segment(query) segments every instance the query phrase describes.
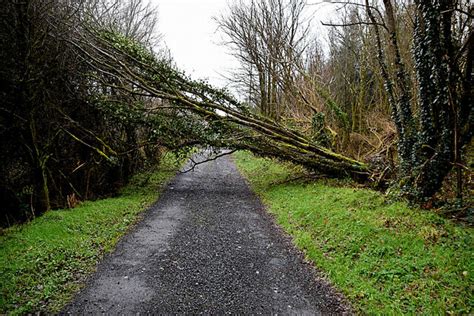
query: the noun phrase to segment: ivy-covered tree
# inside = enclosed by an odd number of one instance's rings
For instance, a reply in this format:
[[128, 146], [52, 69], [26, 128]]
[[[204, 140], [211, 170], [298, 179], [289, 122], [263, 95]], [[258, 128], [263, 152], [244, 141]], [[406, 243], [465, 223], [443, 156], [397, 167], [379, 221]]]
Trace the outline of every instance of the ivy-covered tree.
[[[412, 8], [415, 13], [414, 25], [413, 58], [415, 63], [416, 81], [411, 83], [406, 65], [401, 55], [399, 43], [399, 36], [394, 5], [391, 0], [384, 0], [385, 16], [382, 21], [375, 13], [375, 9], [366, 1], [367, 14], [377, 33], [378, 59], [399, 138], [398, 142], [400, 187], [407, 196], [416, 201], [423, 201], [433, 196], [440, 188], [446, 176], [455, 165], [459, 165], [461, 149], [471, 141], [474, 128], [473, 107], [473, 61], [474, 47], [473, 6], [467, 1], [444, 1], [440, 0], [424, 1], [415, 1]], [[388, 45], [383, 46], [380, 29], [388, 33]], [[394, 72], [390, 71], [388, 64], [393, 64]]]

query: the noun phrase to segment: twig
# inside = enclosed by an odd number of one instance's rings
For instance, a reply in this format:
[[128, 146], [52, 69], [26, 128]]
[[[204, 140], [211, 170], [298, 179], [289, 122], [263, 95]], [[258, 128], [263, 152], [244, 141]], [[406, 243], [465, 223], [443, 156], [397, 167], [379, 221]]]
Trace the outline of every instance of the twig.
[[320, 23], [324, 26], [341, 27], [345, 27], [359, 25], [375, 25], [380, 26], [385, 28], [385, 24], [379, 23], [377, 21], [377, 23], [362, 21], [358, 21], [360, 22], [341, 23], [332, 23], [322, 22]]
[[238, 150], [231, 150], [233, 151], [223, 153], [215, 156], [211, 158], [205, 159], [207, 160], [197, 162], [190, 158], [190, 160], [193, 164], [193, 166], [187, 170], [183, 171], [180, 171], [178, 172], [182, 174], [187, 173], [194, 170], [197, 165], [203, 164], [210, 161], [213, 161], [224, 156], [232, 154]]

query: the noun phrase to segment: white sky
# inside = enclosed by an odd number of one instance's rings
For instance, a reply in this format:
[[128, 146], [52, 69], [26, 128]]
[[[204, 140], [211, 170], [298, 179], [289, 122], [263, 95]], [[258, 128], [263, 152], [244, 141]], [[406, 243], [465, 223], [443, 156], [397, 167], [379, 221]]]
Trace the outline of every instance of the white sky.
[[[179, 68], [195, 79], [208, 79], [211, 84], [221, 87], [226, 86], [226, 81], [222, 75], [227, 75], [230, 70], [239, 66], [229, 53], [228, 48], [219, 44], [222, 38], [217, 29], [216, 23], [212, 18], [220, 15], [227, 8], [228, 0], [149, 0], [153, 5], [158, 7], [159, 18], [158, 29], [163, 36], [164, 43], [170, 50], [171, 54]], [[314, 25], [320, 29], [320, 18], [326, 19], [330, 14], [332, 5], [324, 3], [317, 6], [310, 7], [311, 11], [316, 10]]]
[[210, 83], [221, 87], [225, 85], [226, 81], [220, 76], [237, 65], [233, 57], [226, 53], [226, 47], [219, 45], [221, 37], [217, 32], [217, 26], [215, 22], [212, 18], [219, 15], [227, 6], [227, 0], [150, 0], [153, 4], [158, 6], [159, 18], [158, 27], [159, 32], [163, 35], [163, 39], [178, 67], [196, 79], [208, 79]]

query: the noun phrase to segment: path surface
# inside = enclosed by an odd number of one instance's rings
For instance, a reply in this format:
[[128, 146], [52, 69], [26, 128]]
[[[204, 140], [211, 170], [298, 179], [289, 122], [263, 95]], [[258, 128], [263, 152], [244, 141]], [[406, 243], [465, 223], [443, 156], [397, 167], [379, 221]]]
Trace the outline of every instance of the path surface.
[[253, 194], [229, 157], [223, 158], [197, 166], [195, 171], [179, 175], [170, 183], [158, 202], [147, 212], [143, 221], [119, 243], [116, 251], [105, 258], [98, 268], [97, 273], [90, 278], [86, 287], [62, 313], [76, 314], [200, 314], [296, 314], [301, 315], [350, 313], [341, 300], [308, 264], [304, 263], [301, 254], [294, 249], [289, 241], [265, 212], [261, 203]]

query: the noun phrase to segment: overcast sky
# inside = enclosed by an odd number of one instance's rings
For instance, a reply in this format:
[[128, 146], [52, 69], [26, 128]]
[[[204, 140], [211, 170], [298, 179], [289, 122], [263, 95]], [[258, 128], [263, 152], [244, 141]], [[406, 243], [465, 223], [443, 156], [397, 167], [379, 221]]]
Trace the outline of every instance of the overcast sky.
[[[159, 17], [159, 32], [163, 35], [163, 39], [166, 45], [170, 50], [172, 55], [178, 66], [194, 78], [209, 79], [210, 83], [221, 87], [225, 86], [226, 81], [221, 75], [238, 66], [233, 57], [229, 53], [228, 49], [220, 44], [222, 38], [212, 17], [218, 16], [227, 9], [228, 0], [149, 0], [158, 7]], [[331, 5], [327, 4], [310, 7], [317, 9], [315, 25], [319, 25], [319, 19], [328, 17]]]

